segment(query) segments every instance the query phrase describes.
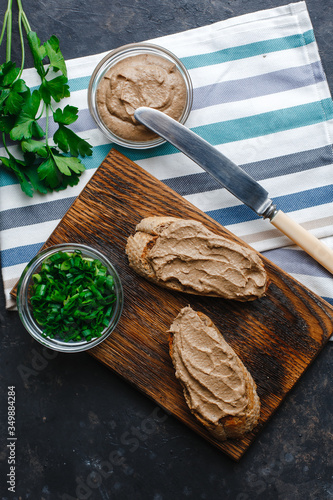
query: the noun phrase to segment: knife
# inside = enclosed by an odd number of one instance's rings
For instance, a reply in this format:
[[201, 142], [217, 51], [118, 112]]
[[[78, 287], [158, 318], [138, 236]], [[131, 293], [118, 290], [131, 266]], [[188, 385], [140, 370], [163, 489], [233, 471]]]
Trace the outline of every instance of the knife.
[[162, 112], [148, 107], [138, 107], [133, 114], [136, 120], [150, 129], [173, 145], [215, 178], [219, 183], [250, 208], [258, 215], [270, 221], [276, 227], [324, 267], [333, 274], [333, 250], [326, 245], [294, 221], [281, 210], [276, 208], [267, 191], [256, 181], [243, 170], [206, 141], [186, 127]]

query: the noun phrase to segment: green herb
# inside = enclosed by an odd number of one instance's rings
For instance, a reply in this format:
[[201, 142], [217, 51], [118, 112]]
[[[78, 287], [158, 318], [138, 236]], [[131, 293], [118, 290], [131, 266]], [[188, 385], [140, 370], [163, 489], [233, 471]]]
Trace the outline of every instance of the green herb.
[[42, 263], [40, 271], [32, 276], [33, 282], [30, 291], [30, 301], [34, 318], [43, 330], [43, 337], [56, 338], [66, 341], [90, 340], [101, 336], [104, 329], [108, 326], [113, 313], [113, 307], [116, 300], [116, 296], [113, 277], [99, 260], [83, 257], [80, 251], [70, 253], [59, 251], [51, 256]]
[[[12, 0], [8, 0], [8, 4], [0, 37], [0, 47], [6, 32], [6, 62], [0, 65], [0, 130], [7, 155], [0, 157], [1, 164], [16, 176], [24, 192], [29, 196], [33, 196], [34, 191], [45, 193], [53, 190], [57, 191], [77, 184], [80, 176], [85, 168], [78, 156], [84, 157], [92, 155], [92, 146], [72, 131], [68, 126], [74, 123], [78, 117], [78, 108], [68, 105], [61, 109], [54, 105], [70, 95], [65, 61], [59, 47], [59, 40], [53, 35], [45, 43], [41, 43], [36, 33], [31, 30], [27, 17], [23, 9], [21, 0], [17, 0], [19, 12], [18, 23], [22, 56], [20, 68], [11, 59], [12, 33]], [[35, 68], [41, 80], [39, 87], [32, 92], [21, 77], [23, 72], [25, 56], [23, 29], [25, 30], [29, 48], [32, 54]], [[8, 138], [16, 143], [21, 151], [20, 158], [16, 157], [7, 149]], [[49, 126], [50, 116], [58, 127], [53, 136], [53, 146], [49, 142]], [[45, 131], [40, 125], [40, 117], [46, 117]]]

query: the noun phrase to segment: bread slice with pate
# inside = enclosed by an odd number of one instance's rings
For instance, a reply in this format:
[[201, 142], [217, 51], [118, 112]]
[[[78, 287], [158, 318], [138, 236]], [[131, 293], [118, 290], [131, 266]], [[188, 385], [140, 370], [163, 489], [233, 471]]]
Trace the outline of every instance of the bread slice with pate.
[[189, 306], [182, 309], [170, 326], [170, 353], [175, 370], [175, 374], [182, 386], [186, 403], [193, 414], [204, 427], [219, 440], [223, 441], [230, 438], [240, 438], [253, 429], [258, 423], [260, 412], [260, 402], [256, 389], [256, 385], [251, 375], [235, 352], [225, 340], [220, 332], [208, 316], [200, 312], [196, 312]]
[[261, 258], [255, 251], [211, 231], [198, 221], [171, 217], [152, 216], [144, 219], [136, 226], [135, 234], [130, 236], [127, 241], [126, 250], [130, 267], [140, 275], [161, 286], [169, 289], [196, 295], [220, 297], [242, 301], [253, 300], [264, 295], [267, 288], [267, 274]]

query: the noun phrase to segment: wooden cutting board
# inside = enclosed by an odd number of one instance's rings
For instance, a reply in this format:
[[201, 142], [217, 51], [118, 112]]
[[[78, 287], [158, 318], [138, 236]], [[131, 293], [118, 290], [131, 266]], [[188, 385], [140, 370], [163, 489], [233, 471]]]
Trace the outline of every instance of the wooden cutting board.
[[[201, 221], [212, 231], [226, 236], [245, 245], [242, 241], [137, 165], [115, 150], [111, 151], [59, 224], [43, 248], [63, 242], [74, 242], [92, 245], [109, 256], [120, 274], [124, 289], [124, 307], [122, 316], [116, 330], [107, 340], [89, 352], [96, 358], [148, 396], [167, 411], [235, 460], [240, 458], [279, 406], [284, 398], [329, 339], [333, 330], [333, 308], [326, 302], [311, 292], [265, 258], [264, 262], [269, 276], [270, 284], [266, 296], [253, 302], [243, 303], [215, 298], [202, 298], [169, 291], [158, 287], [138, 276], [129, 268], [124, 249], [129, 235], [133, 233], [136, 225], [142, 218], [152, 215], [165, 215], [191, 218]], [[168, 337], [167, 330], [180, 309], [189, 304], [196, 310], [206, 313], [219, 328], [227, 341], [234, 349], [251, 373], [257, 385], [261, 404], [261, 415], [259, 425], [243, 439], [219, 443], [193, 417], [187, 407], [168, 352]]]

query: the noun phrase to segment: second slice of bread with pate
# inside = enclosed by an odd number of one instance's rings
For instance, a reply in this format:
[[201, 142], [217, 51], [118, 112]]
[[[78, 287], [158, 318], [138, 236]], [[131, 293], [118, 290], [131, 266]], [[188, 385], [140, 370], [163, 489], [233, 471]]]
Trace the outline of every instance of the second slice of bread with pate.
[[208, 316], [200, 312], [196, 312], [189, 306], [182, 309], [170, 327], [170, 353], [175, 370], [175, 374], [182, 386], [185, 399], [188, 406], [192, 413], [209, 432], [221, 441], [231, 438], [239, 438], [254, 428], [258, 423], [260, 412], [260, 402], [256, 389], [256, 385], [250, 373], [237, 355]]

